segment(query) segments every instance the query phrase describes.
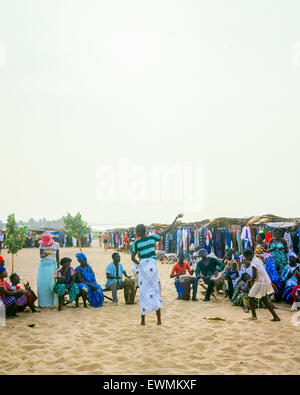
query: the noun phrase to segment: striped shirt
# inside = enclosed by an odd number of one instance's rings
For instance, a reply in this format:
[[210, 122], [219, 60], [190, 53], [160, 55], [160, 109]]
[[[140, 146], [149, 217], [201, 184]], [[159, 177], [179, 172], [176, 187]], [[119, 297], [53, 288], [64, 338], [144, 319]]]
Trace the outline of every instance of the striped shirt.
[[140, 259], [145, 259], [150, 258], [157, 259], [155, 251], [155, 245], [159, 240], [160, 242], [160, 235], [158, 234], [153, 234], [137, 240], [133, 243], [133, 245], [131, 251], [133, 254], [137, 254], [139, 251], [139, 255]]

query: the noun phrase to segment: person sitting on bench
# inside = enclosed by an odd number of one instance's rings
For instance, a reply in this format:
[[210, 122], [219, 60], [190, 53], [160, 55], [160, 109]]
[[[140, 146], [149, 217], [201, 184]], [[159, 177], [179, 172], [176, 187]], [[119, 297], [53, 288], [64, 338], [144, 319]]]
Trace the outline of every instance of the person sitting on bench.
[[124, 285], [123, 284], [123, 276], [124, 274], [126, 278], [131, 278], [131, 276], [128, 276], [123, 266], [120, 262], [120, 257], [119, 253], [113, 253], [112, 256], [113, 262], [110, 263], [106, 268], [106, 273], [107, 281], [105, 285], [106, 288], [111, 290], [112, 292], [113, 304], [116, 305], [118, 304], [117, 290], [119, 289], [123, 289]]
[[[185, 256], [183, 253], [179, 253], [178, 257], [178, 261], [173, 267], [171, 273], [170, 278], [172, 278], [176, 277], [174, 284], [178, 294], [178, 300], [179, 298], [179, 275], [186, 274], [187, 270], [191, 276], [194, 274], [194, 270], [190, 268], [189, 264], [184, 261]], [[193, 288], [193, 294], [192, 299], [193, 301], [197, 301], [196, 295], [197, 297], [198, 284], [198, 280], [196, 277], [190, 277], [190, 284], [192, 284]]]

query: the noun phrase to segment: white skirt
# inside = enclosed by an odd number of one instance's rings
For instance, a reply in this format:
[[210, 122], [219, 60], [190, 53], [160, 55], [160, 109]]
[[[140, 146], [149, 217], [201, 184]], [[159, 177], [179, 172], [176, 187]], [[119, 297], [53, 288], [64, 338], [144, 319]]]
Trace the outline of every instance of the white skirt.
[[150, 259], [141, 259], [138, 270], [139, 291], [139, 295], [141, 315], [145, 315], [153, 311], [159, 310], [162, 306], [162, 302], [160, 294], [160, 289], [156, 259]]
[[266, 284], [262, 284], [258, 283], [257, 284], [256, 281], [250, 290], [248, 296], [250, 297], [257, 298], [261, 298], [272, 294], [275, 292], [272, 286], [271, 282]]

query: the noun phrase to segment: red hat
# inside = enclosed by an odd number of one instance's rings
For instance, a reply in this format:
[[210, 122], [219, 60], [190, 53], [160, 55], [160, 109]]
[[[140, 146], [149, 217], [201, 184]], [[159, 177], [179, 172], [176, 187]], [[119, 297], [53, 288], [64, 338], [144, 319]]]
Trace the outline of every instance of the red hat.
[[4, 260], [4, 259], [0, 254], [0, 262], [3, 262]]

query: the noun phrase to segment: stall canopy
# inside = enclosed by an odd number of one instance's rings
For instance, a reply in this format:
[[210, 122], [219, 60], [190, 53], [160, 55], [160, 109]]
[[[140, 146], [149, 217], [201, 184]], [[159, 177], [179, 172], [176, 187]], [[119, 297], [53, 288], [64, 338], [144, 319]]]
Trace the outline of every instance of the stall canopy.
[[267, 214], [265, 215], [252, 217], [248, 222], [248, 225], [261, 225], [265, 224], [271, 227], [290, 227], [298, 225], [300, 223], [300, 219], [299, 217], [293, 218], [287, 218], [276, 216], [271, 214]]
[[[220, 228], [225, 227], [229, 227], [232, 225], [238, 225], [242, 226], [251, 225], [265, 225], [276, 228], [274, 227], [286, 228], [300, 225], [300, 217], [292, 218], [286, 218], [277, 216], [270, 214], [265, 215], [248, 217], [240, 218], [222, 217], [211, 219], [205, 219], [200, 221], [188, 222], [184, 222], [178, 221], [175, 228], [182, 228], [187, 227], [200, 228], [215, 227]], [[156, 223], [152, 223], [151, 226], [145, 226], [154, 230], [168, 227], [169, 224]], [[131, 227], [129, 228], [115, 228], [106, 231], [122, 231], [135, 229], [135, 227]]]

